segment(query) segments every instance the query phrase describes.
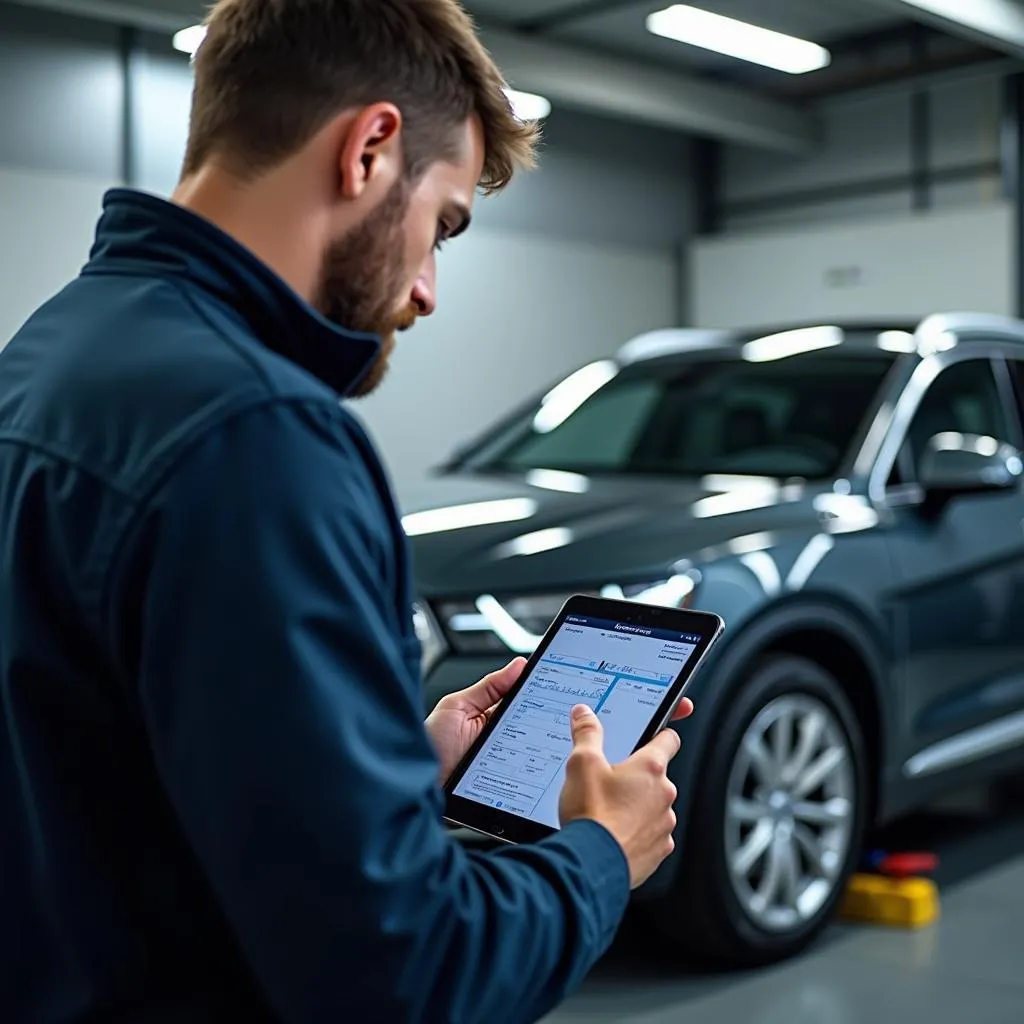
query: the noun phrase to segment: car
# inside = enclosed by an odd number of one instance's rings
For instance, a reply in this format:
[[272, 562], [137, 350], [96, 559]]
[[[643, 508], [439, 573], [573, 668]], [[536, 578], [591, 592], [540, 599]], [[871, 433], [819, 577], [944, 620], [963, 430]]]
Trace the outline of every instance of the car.
[[534, 647], [568, 595], [582, 593], [702, 609], [722, 615], [728, 629], [690, 686], [697, 713], [678, 726], [684, 744], [670, 771], [678, 791], [676, 851], [634, 896], [635, 906], [679, 953], [741, 968], [795, 956], [833, 919], [850, 873], [859, 867], [867, 831], [957, 787], [1012, 774], [1024, 766], [1024, 461], [1024, 324], [998, 316], [950, 312], [915, 323], [806, 324], [765, 331], [665, 330], [641, 336], [540, 393], [460, 449], [402, 509], [414, 564], [427, 705]]

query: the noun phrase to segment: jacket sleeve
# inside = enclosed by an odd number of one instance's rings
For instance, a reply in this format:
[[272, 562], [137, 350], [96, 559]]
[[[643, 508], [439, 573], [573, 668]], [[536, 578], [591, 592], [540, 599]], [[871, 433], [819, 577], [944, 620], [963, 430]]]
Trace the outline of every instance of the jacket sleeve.
[[423, 725], [421, 688], [402, 653], [396, 597], [383, 582], [395, 546], [386, 511], [343, 410], [323, 405], [276, 404], [243, 414], [202, 441], [153, 498], [127, 540], [123, 572], [143, 580], [131, 666], [158, 773], [191, 847], [267, 999], [283, 1020], [297, 1024], [349, 1021], [456, 1024], [537, 1021], [572, 990], [610, 943], [628, 900], [628, 870], [618, 843], [596, 822], [575, 822], [549, 841], [495, 853], [468, 852], [444, 828], [436, 758]]

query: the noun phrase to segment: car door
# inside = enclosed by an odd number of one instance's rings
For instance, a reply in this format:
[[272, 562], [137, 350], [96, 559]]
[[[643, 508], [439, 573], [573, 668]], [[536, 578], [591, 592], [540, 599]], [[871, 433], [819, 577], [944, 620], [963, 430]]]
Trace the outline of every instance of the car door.
[[1021, 490], [957, 497], [936, 514], [926, 514], [916, 476], [927, 442], [937, 433], [977, 434], [1021, 447], [1021, 423], [1014, 407], [1011, 379], [999, 347], [973, 339], [939, 356], [932, 355], [934, 378], [917, 398], [905, 426], [886, 490], [891, 514], [888, 538], [898, 581], [893, 598], [902, 639], [898, 660], [902, 680], [903, 776], [910, 778], [932, 776], [975, 762], [1000, 750], [1006, 739], [997, 724], [1024, 707], [1024, 499]]

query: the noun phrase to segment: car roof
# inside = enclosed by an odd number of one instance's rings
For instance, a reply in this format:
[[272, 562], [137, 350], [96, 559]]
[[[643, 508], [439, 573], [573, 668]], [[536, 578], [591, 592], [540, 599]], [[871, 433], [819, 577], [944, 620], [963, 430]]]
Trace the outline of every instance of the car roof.
[[733, 353], [742, 346], [755, 345], [769, 351], [773, 346], [786, 355], [815, 352], [825, 356], [866, 353], [923, 356], [949, 332], [957, 332], [958, 340], [993, 339], [1024, 346], [1024, 322], [999, 315], [971, 313], [943, 313], [932, 315], [919, 322], [895, 318], [891, 320], [867, 320], [811, 321], [778, 326], [740, 329], [688, 328], [671, 328], [652, 331], [639, 335], [620, 347], [614, 358], [621, 366], [658, 359], [722, 352]]
[[639, 335], [620, 347], [616, 354], [617, 361], [623, 365], [667, 357], [693, 355], [734, 349], [753, 343], [766, 346], [796, 343], [799, 351], [843, 352], [860, 351], [911, 353], [917, 351], [913, 336], [918, 324], [907, 322], [848, 322], [830, 323], [819, 321], [756, 329], [672, 328], [656, 330]]

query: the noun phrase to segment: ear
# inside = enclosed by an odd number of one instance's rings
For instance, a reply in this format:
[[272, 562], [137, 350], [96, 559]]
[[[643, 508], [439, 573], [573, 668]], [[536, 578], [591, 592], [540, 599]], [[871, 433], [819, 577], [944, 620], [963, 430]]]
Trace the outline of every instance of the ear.
[[403, 156], [401, 148], [402, 122], [401, 112], [393, 103], [378, 103], [361, 109], [349, 123], [342, 136], [339, 157], [340, 184], [342, 195], [347, 199], [357, 199], [370, 188], [383, 186], [382, 191], [386, 191], [403, 173]]

